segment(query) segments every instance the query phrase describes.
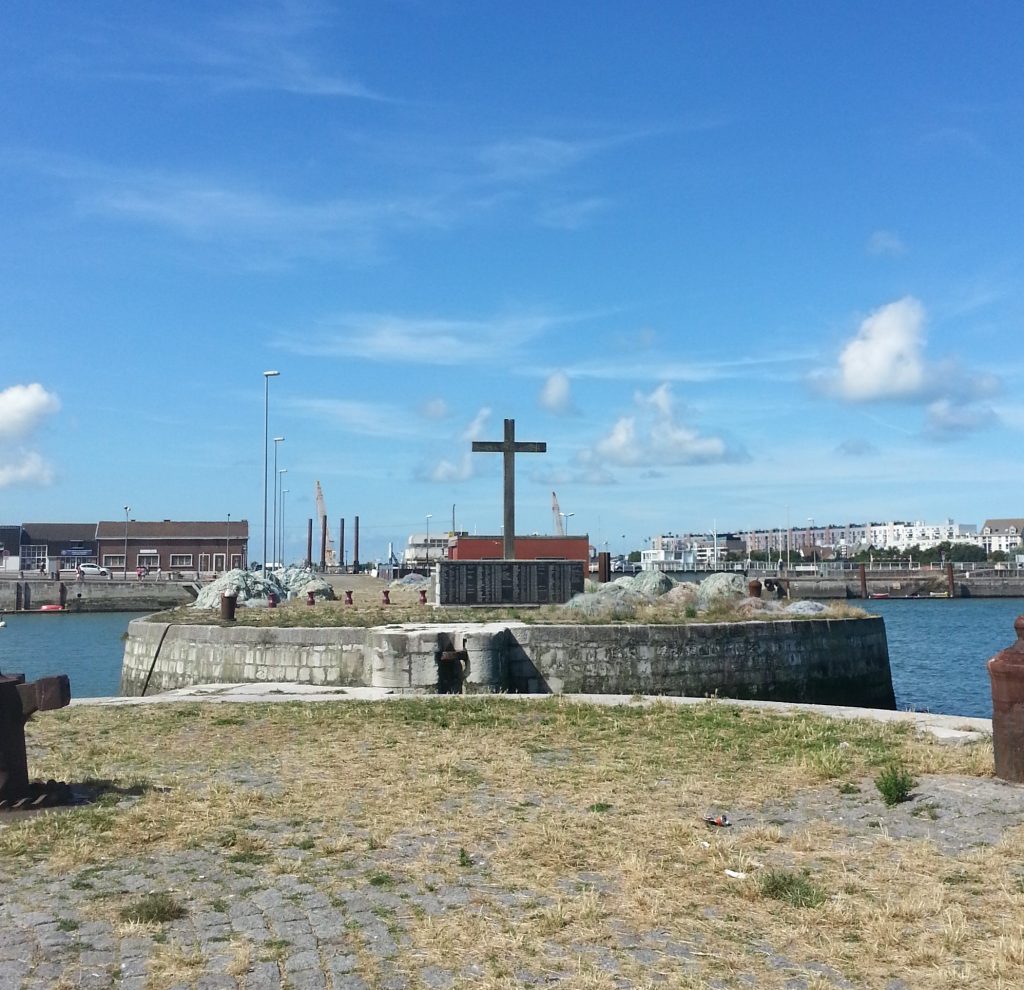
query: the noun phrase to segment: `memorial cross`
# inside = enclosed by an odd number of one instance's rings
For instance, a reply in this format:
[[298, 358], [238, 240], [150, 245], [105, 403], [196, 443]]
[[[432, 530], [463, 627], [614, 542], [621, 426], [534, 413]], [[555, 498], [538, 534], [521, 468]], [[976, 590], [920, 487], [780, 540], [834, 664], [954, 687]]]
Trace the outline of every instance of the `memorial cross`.
[[546, 452], [546, 442], [515, 442], [515, 423], [514, 419], [504, 419], [504, 440], [500, 442], [472, 441], [472, 452], [501, 452], [504, 456], [504, 506], [503, 553], [504, 559], [515, 560], [515, 526], [514, 509], [515, 493], [514, 482], [516, 453], [537, 452], [541, 453]]

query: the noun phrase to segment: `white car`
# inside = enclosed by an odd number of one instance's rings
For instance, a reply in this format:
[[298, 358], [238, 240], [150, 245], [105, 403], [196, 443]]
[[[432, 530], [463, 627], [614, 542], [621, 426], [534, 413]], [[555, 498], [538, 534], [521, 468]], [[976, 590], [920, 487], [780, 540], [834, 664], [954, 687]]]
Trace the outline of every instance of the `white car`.
[[78, 566], [83, 575], [96, 575], [105, 577], [109, 576], [108, 569], [97, 564], [93, 563], [83, 563]]

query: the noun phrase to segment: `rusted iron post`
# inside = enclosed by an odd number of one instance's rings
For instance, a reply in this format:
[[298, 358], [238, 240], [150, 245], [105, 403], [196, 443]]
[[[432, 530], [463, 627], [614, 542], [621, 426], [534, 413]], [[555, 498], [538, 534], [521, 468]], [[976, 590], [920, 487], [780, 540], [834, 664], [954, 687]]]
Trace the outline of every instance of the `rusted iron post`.
[[419, 604], [423, 605], [427, 604], [427, 593], [425, 589], [419, 589]]
[[41, 803], [47, 798], [46, 790], [35, 796], [28, 777], [27, 752], [24, 727], [30, 716], [37, 711], [52, 710], [64, 707], [70, 703], [70, 683], [67, 675], [45, 677], [26, 684], [24, 674], [0, 675], [0, 808], [8, 807], [34, 797]]
[[306, 565], [312, 569], [313, 563], [313, 520], [308, 518], [307, 535]]
[[953, 564], [950, 561], [946, 566], [947, 588], [948, 597], [951, 598], [955, 597], [955, 588], [953, 568]]
[[598, 554], [598, 581], [601, 583], [608, 583], [611, 579], [611, 554], [607, 551], [603, 551]]
[[860, 594], [861, 599], [867, 599], [868, 595], [867, 589], [866, 566], [863, 562], [859, 566], [859, 572]]
[[748, 593], [749, 597], [759, 599], [761, 598], [762, 590], [763, 587], [761, 582], [757, 578], [748, 581]]
[[353, 605], [353, 594], [352, 590], [345, 590], [344, 595], [345, 593], [344, 605]]
[[359, 543], [360, 537], [360, 520], [358, 515], [354, 515], [354, 522], [353, 545], [353, 554], [352, 573], [359, 573], [360, 567], [359, 555], [360, 551]]
[[995, 773], [999, 778], [1018, 783], [1024, 783], [1024, 615], [1019, 615], [1015, 621], [1016, 642], [989, 660], [987, 665], [990, 678], [993, 704], [992, 724]]
[[390, 605], [391, 603], [388, 589], [382, 589], [382, 605]]

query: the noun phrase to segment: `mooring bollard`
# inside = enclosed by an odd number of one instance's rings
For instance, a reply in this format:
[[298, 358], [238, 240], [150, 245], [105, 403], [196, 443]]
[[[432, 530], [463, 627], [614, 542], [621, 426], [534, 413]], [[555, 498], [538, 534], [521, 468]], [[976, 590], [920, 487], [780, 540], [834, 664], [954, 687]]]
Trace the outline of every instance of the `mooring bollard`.
[[987, 663], [991, 684], [993, 711], [992, 724], [995, 773], [1001, 779], [1024, 784], [1024, 615], [1019, 615], [1014, 623], [1017, 641], [991, 658]]
[[268, 608], [276, 608], [278, 604], [278, 600], [277, 596], [275, 592], [270, 592], [268, 596]]
[[306, 604], [311, 607], [315, 605], [315, 599], [313, 591], [307, 591], [307, 597]]
[[389, 589], [382, 589], [382, 605], [390, 605]]
[[425, 589], [419, 589], [419, 604], [423, 605], [427, 604], [427, 594]]
[[61, 708], [70, 704], [70, 686], [68, 675], [45, 677], [26, 684], [24, 674], [0, 675], [0, 809], [13, 807], [36, 806], [66, 802], [70, 798], [67, 786], [51, 781], [44, 785], [30, 785], [27, 766], [27, 752], [24, 728], [28, 719], [34, 712]]
[[353, 605], [353, 593], [351, 590], [347, 590], [343, 593], [345, 594], [344, 605]]
[[230, 622], [235, 621], [235, 615], [237, 600], [237, 594], [230, 594], [226, 593], [221, 595], [220, 600], [220, 620]]
[[757, 579], [748, 580], [748, 593], [749, 597], [758, 599], [761, 597], [762, 589], [762, 583]]

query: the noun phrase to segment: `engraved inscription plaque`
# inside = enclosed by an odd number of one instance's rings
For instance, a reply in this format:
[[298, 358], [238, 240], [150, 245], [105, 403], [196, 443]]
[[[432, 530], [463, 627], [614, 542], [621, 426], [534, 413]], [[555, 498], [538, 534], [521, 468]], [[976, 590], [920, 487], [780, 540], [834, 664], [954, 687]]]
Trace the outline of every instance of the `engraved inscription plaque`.
[[481, 561], [442, 561], [438, 563], [436, 575], [436, 603], [442, 605], [530, 605], [561, 604], [584, 590], [584, 565], [582, 561], [548, 560], [485, 560]]

